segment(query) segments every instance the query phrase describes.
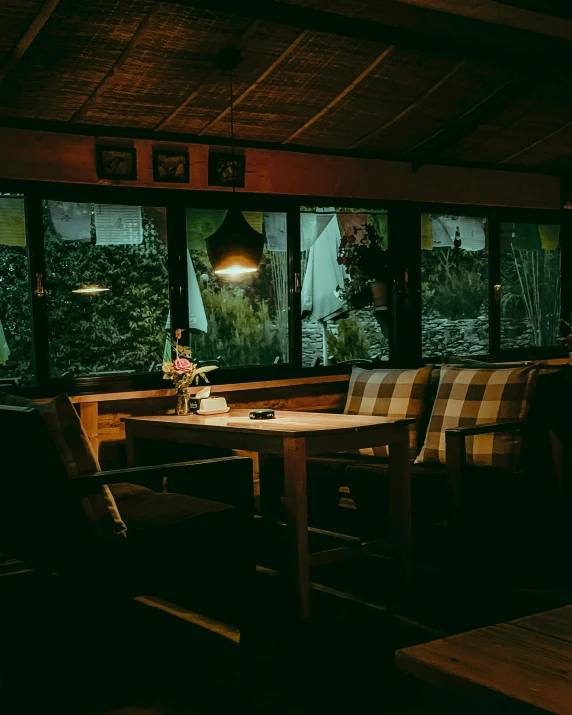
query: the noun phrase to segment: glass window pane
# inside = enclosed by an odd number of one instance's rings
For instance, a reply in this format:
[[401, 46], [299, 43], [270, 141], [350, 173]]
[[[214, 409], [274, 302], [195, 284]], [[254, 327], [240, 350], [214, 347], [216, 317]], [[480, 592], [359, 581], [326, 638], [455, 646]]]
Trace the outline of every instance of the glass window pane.
[[422, 326], [422, 357], [486, 354], [489, 350], [488, 285], [488, 222], [486, 218], [435, 214], [422, 214], [421, 222]]
[[167, 245], [165, 210], [161, 208], [66, 202], [46, 201], [44, 207], [47, 303], [48, 311], [50, 368], [52, 377], [75, 377], [125, 372], [145, 372], [159, 369], [164, 349], [169, 306], [168, 297]]
[[512, 348], [557, 345], [560, 333], [561, 297], [561, 269], [560, 226], [543, 224], [501, 223], [501, 348]]
[[34, 385], [32, 340], [31, 302], [25, 216], [25, 205], [23, 196], [17, 195], [0, 194], [0, 381], [4, 385]]
[[387, 278], [387, 214], [385, 210], [333, 207], [326, 208], [302, 207], [301, 214], [302, 314], [302, 345], [304, 366], [313, 366], [318, 358], [323, 365], [347, 360], [375, 358], [385, 360], [389, 357], [386, 284]]
[[226, 215], [226, 210], [187, 209], [187, 237], [189, 269], [189, 310], [193, 358], [202, 361], [217, 360], [222, 367], [273, 364], [288, 361], [288, 262], [285, 213], [242, 212], [247, 221], [262, 236], [264, 245], [259, 267], [255, 272], [230, 275], [215, 274], [207, 250], [206, 239], [218, 229]]

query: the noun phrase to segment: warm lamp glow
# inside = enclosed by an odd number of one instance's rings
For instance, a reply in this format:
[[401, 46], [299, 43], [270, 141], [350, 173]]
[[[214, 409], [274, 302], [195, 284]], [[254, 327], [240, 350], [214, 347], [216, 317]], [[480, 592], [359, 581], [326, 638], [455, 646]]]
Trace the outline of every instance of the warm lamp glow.
[[227, 213], [220, 227], [210, 236], [206, 240], [207, 253], [214, 272], [221, 275], [236, 275], [255, 272], [258, 268], [264, 248], [264, 237], [249, 224], [240, 210], [232, 207]]
[[234, 276], [244, 274], [256, 272], [258, 270], [254, 267], [245, 267], [238, 265], [234, 265], [227, 268], [213, 271], [217, 274], [222, 275], [230, 275]]
[[93, 284], [89, 284], [91, 285], [85, 285], [77, 289], [71, 291], [74, 293], [81, 294], [97, 294], [103, 292], [109, 291], [111, 289], [100, 286]]

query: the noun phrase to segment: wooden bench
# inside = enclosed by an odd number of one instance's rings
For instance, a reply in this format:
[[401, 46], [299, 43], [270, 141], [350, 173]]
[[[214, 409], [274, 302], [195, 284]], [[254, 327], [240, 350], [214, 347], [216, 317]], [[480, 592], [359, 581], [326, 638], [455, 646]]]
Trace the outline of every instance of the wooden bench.
[[492, 707], [499, 706], [498, 712], [513, 712], [515, 707], [524, 708], [523, 712], [539, 712], [568, 715], [572, 712], [572, 605], [509, 622], [478, 629], [462, 634], [396, 651], [396, 664], [403, 671], [440, 688], [458, 692], [477, 700], [483, 700]]

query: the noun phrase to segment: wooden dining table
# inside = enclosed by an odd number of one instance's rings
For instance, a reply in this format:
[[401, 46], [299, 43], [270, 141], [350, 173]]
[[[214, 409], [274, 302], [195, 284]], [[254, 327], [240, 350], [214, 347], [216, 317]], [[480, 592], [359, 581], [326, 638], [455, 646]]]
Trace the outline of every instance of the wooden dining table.
[[290, 582], [295, 595], [297, 611], [303, 620], [310, 616], [310, 567], [316, 563], [309, 552], [306, 486], [306, 456], [387, 445], [389, 454], [391, 529], [389, 540], [399, 560], [404, 574], [409, 574], [411, 541], [410, 471], [409, 464], [409, 425], [413, 420], [366, 416], [288, 411], [275, 411], [275, 419], [261, 420], [250, 419], [248, 409], [231, 409], [228, 413], [204, 416], [193, 414], [184, 416], [170, 415], [125, 418], [128, 464], [133, 467], [137, 460], [137, 449], [139, 440], [160, 440], [269, 454], [282, 455], [284, 462], [286, 525], [288, 535]]
[[398, 668], [434, 686], [464, 694], [477, 701], [481, 700], [497, 712], [537, 712], [565, 715], [572, 713], [572, 604], [512, 621], [482, 628], [397, 651], [396, 662]]

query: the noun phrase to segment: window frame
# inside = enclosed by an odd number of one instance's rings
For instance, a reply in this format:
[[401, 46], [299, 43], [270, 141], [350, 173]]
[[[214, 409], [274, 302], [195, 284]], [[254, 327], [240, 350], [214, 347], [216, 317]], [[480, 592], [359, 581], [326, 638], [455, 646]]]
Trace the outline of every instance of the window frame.
[[[439, 213], [488, 218], [489, 244], [489, 347], [488, 352], [470, 356], [476, 359], [490, 359], [494, 361], [506, 361], [522, 359], [539, 359], [564, 356], [565, 349], [558, 345], [524, 348], [501, 348], [501, 304], [496, 299], [494, 285], [501, 283], [500, 224], [509, 222], [537, 224], [543, 223], [561, 225], [561, 318], [569, 317], [572, 309], [572, 279], [565, 280], [565, 276], [569, 276], [572, 268], [572, 248], [568, 245], [572, 237], [572, 223], [565, 210], [538, 209], [514, 207], [490, 207], [448, 204], [432, 204], [424, 203], [419, 205], [421, 209], [419, 217], [419, 231], [420, 225], [421, 213]], [[438, 356], [429, 356], [421, 359], [426, 362], [433, 360]], [[420, 240], [416, 253], [421, 261]]]
[[30, 277], [34, 364], [36, 369], [36, 386], [17, 390], [22, 394], [47, 397], [65, 391], [75, 395], [165, 389], [161, 373], [140, 373], [60, 379], [49, 376], [47, 304], [43, 298], [35, 294], [36, 274], [45, 275], [44, 236], [42, 200], [51, 200], [166, 207], [167, 217], [169, 286], [172, 324], [185, 320], [187, 308], [186, 292], [187, 288], [186, 261], [181, 259], [186, 248], [186, 208], [228, 208], [231, 202], [239, 203], [240, 210], [282, 212], [287, 214], [288, 257], [289, 331], [290, 362], [273, 365], [224, 368], [213, 373], [212, 384], [225, 384], [349, 373], [352, 365], [302, 367], [300, 296], [300, 206], [358, 206], [367, 209], [387, 209], [391, 274], [390, 287], [390, 312], [392, 320], [389, 367], [415, 367], [431, 361], [422, 357], [421, 338], [421, 267], [420, 226], [422, 213], [439, 213], [486, 217], [489, 222], [489, 352], [482, 356], [494, 359], [533, 358], [563, 356], [566, 350], [557, 346], [541, 348], [500, 350], [500, 306], [493, 301], [492, 288], [500, 271], [500, 223], [510, 221], [528, 223], [557, 223], [561, 225], [562, 277], [562, 317], [570, 316], [572, 308], [572, 211], [541, 209], [531, 209], [345, 197], [263, 194], [222, 190], [207, 191], [184, 188], [64, 183], [23, 180], [0, 180], [0, 192], [23, 194], [25, 199]]

